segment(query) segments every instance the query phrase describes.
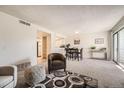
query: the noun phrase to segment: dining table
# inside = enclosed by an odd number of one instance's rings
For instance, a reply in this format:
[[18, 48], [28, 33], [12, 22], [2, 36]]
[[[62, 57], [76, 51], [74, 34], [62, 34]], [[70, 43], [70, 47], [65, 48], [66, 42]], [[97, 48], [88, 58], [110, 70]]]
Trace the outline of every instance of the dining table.
[[65, 54], [67, 59], [72, 60], [78, 60], [78, 61], [83, 59], [83, 48], [78, 49], [80, 48], [66, 48], [65, 51], [66, 49], [66, 54]]

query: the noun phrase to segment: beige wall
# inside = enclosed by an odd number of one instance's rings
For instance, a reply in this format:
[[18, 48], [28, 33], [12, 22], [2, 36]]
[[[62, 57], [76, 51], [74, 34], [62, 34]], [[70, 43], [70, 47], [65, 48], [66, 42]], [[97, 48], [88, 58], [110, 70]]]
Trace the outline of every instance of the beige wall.
[[[90, 58], [90, 49], [88, 49], [92, 46], [96, 46], [98, 48], [106, 47], [108, 51], [109, 47], [108, 49], [109, 46], [108, 45], [109, 38], [108, 40], [108, 32], [95, 32], [93, 33], [82, 33], [76, 34], [72, 36], [67, 37], [66, 40], [66, 44], [69, 43], [71, 44], [71, 47], [82, 47], [84, 49], [83, 54], [84, 54], [84, 58]], [[95, 39], [98, 38], [104, 38], [104, 44], [95, 44]], [[74, 43], [74, 39], [76, 39], [76, 38], [80, 39], [80, 45], [79, 46], [75, 46]]]

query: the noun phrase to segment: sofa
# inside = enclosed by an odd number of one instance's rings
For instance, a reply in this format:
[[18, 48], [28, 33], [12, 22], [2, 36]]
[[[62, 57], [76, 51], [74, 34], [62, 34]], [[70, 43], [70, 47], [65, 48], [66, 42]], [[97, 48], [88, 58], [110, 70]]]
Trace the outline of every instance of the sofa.
[[0, 88], [14, 88], [16, 86], [17, 80], [17, 67], [13, 65], [8, 65], [10, 66], [0, 66]]

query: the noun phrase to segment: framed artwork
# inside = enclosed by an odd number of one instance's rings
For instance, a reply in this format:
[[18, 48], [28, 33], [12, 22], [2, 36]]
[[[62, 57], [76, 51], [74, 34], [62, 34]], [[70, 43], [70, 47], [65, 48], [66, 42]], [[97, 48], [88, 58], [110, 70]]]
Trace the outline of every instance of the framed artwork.
[[41, 50], [42, 46], [41, 48], [41, 42], [37, 41], [37, 57], [41, 57]]
[[79, 45], [80, 44], [80, 40], [74, 40], [74, 45]]
[[95, 44], [104, 44], [104, 38], [96, 38], [95, 40]]

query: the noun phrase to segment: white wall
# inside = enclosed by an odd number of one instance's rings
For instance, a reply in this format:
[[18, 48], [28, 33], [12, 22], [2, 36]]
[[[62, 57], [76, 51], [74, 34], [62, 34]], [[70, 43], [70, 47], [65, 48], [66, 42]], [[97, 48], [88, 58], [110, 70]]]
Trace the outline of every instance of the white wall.
[[[75, 46], [74, 45], [74, 39], [76, 38], [80, 39], [80, 43], [79, 47], [82, 47], [84, 49], [83, 54], [84, 54], [84, 58], [90, 58], [90, 49], [88, 49], [92, 46], [96, 46], [98, 48], [106, 47], [108, 50], [108, 32], [96, 32], [92, 33], [82, 33], [76, 34], [72, 36], [67, 37], [66, 40], [66, 44], [69, 43], [71, 44], [71, 47], [77, 47]], [[95, 39], [98, 38], [104, 38], [104, 44], [95, 44]]]
[[16, 62], [17, 61], [25, 59], [28, 59], [33, 63], [31, 64], [35, 64], [36, 60], [36, 50], [35, 52], [36, 48], [36, 44], [35, 40], [36, 36], [36, 29], [31, 26], [30, 27], [19, 23], [18, 19], [9, 15], [5, 14], [1, 12], [0, 13], [0, 21], [1, 19], [0, 26], [0, 65], [11, 64]]
[[[2, 12], [0, 12], [0, 22], [1, 20], [0, 25], [0, 65], [12, 64], [20, 61], [21, 60], [27, 59], [31, 61], [33, 65], [37, 63], [37, 52], [36, 45], [37, 47], [36, 42], [37, 40], [36, 36], [37, 31], [41, 31], [48, 32], [51, 34], [52, 38], [52, 44], [51, 44], [53, 48], [54, 42], [54, 33], [40, 26], [33, 24], [30, 25], [32, 26], [26, 26], [22, 24], [19, 23], [19, 19], [15, 17], [9, 15]], [[53, 51], [53, 49], [50, 50]]]

